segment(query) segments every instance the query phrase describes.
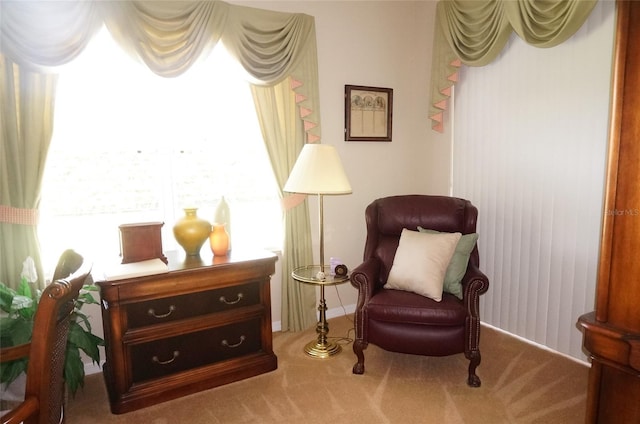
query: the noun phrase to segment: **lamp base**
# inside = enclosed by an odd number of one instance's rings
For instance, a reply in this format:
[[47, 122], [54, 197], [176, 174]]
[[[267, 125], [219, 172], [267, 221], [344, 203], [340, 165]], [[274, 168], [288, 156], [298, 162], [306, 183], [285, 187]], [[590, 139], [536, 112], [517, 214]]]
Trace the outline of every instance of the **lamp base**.
[[322, 343], [318, 340], [315, 340], [305, 345], [304, 352], [308, 355], [317, 358], [324, 359], [334, 355], [340, 353], [342, 349], [340, 345], [332, 342], [328, 342]]

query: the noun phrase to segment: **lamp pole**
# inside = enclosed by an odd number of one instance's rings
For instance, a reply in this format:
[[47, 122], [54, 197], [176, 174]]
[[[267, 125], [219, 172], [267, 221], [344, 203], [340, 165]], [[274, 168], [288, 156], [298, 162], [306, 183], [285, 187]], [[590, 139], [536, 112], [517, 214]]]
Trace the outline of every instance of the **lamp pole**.
[[[326, 276], [324, 270], [325, 261], [324, 260], [324, 243], [323, 206], [323, 194], [318, 194], [319, 214], [319, 243], [320, 265], [320, 269], [316, 277], [320, 280], [324, 280]], [[321, 297], [324, 298], [324, 296]]]

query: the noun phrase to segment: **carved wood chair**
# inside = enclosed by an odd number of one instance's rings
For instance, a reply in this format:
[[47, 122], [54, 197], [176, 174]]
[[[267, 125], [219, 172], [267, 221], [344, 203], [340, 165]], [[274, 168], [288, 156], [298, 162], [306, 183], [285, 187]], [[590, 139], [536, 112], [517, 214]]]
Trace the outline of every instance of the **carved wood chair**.
[[28, 357], [25, 394], [24, 401], [1, 417], [2, 424], [24, 423], [29, 424], [47, 424], [62, 423], [64, 418], [64, 389], [63, 372], [70, 317], [80, 290], [88, 277], [91, 266], [83, 261], [82, 256], [70, 249], [62, 254], [54, 273], [54, 281], [44, 289], [35, 314], [32, 338], [31, 343], [0, 349], [0, 357], [2, 362]]
[[364, 262], [353, 270], [350, 277], [352, 285], [359, 291], [355, 314], [355, 340], [353, 346], [358, 361], [353, 368], [353, 374], [364, 374], [364, 351], [370, 342], [388, 351], [430, 356], [443, 356], [461, 353], [470, 361], [467, 382], [471, 387], [479, 387], [481, 382], [475, 371], [481, 360], [479, 345], [480, 330], [479, 296], [487, 291], [489, 284], [488, 278], [479, 270], [479, 256], [475, 237], [468, 243], [468, 265], [462, 265], [459, 275], [464, 274], [457, 295], [441, 291], [441, 301], [408, 291], [385, 288], [400, 242], [403, 228], [415, 232], [425, 229], [451, 234], [457, 232], [474, 237], [478, 210], [467, 200], [447, 196], [405, 195], [377, 199], [368, 206], [365, 213], [367, 233], [364, 251]]

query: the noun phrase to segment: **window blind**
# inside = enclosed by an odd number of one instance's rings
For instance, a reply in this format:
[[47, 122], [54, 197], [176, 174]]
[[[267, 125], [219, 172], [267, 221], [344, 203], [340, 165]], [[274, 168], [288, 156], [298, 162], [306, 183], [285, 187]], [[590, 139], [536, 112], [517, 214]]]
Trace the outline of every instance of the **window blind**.
[[478, 229], [481, 266], [491, 281], [490, 289], [481, 299], [481, 317], [484, 322], [581, 360], [586, 359], [581, 349], [582, 337], [575, 325], [578, 316], [593, 309], [599, 248], [607, 141], [610, 77], [615, 8], [613, 2], [599, 2], [583, 27], [568, 41], [554, 48], [544, 49], [532, 47], [513, 35], [497, 60], [484, 67], [462, 68], [460, 81], [456, 87], [456, 101], [453, 122], [452, 195], [470, 199], [479, 209]]

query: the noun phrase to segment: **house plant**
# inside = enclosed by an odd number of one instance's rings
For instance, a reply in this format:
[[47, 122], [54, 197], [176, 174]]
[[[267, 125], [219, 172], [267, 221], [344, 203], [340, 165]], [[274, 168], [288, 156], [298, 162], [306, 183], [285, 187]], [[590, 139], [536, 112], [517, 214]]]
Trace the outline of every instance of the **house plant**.
[[[32, 289], [31, 285], [36, 281], [35, 267], [30, 257], [24, 263], [20, 284], [15, 290], [0, 282], [0, 347], [8, 347], [30, 342], [33, 328], [34, 318], [41, 294], [41, 290]], [[79, 387], [83, 387], [85, 374], [84, 365], [80, 351], [84, 352], [95, 364], [100, 362], [99, 346], [104, 346], [104, 340], [92, 333], [91, 325], [86, 314], [82, 313], [82, 307], [86, 304], [98, 304], [92, 293], [98, 290], [94, 284], [84, 285], [76, 302], [71, 316], [64, 368], [64, 378], [67, 392], [74, 396]], [[14, 361], [0, 363], [0, 383], [9, 384], [27, 370], [28, 358], [22, 358]]]

